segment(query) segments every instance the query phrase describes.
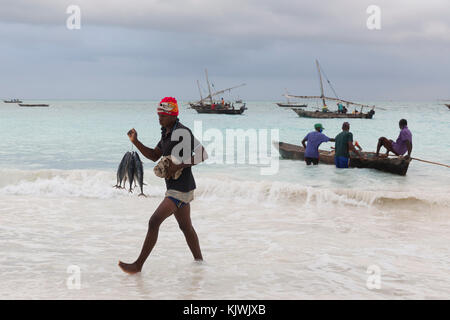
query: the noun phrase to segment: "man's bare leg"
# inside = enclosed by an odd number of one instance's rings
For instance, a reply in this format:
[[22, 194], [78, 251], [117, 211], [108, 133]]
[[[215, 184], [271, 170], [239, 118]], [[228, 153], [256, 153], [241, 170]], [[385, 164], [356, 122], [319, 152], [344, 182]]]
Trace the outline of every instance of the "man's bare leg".
[[193, 228], [190, 216], [190, 203], [180, 208], [174, 214], [176, 218], [180, 228], [183, 232], [185, 236], [188, 245], [193, 255], [195, 260], [203, 260], [199, 244], [199, 240], [194, 228]]
[[129, 264], [119, 261], [119, 266], [125, 273], [133, 274], [141, 271], [142, 267], [155, 245], [158, 237], [159, 229], [160, 225], [164, 220], [175, 212], [176, 208], [175, 204], [168, 198], [164, 198], [152, 216], [149, 221], [149, 225], [147, 234], [140, 254], [137, 260], [133, 263]]
[[385, 147], [386, 151], [386, 153], [384, 157], [387, 157], [389, 153], [389, 152], [393, 152], [395, 155], [395, 153], [392, 146], [392, 141], [384, 137], [380, 137], [378, 143], [376, 153], [377, 158], [379, 156], [379, 152], [382, 146]]

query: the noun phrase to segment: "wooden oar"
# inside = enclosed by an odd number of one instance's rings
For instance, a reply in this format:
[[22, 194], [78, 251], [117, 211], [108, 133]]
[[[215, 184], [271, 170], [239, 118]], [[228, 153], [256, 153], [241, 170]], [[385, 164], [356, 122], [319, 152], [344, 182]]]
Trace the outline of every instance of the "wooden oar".
[[430, 161], [416, 158], [411, 157], [411, 159], [427, 163], [443, 166], [449, 168], [450, 168], [450, 165], [448, 165], [440, 163]]
[[[430, 161], [417, 158], [411, 157], [412, 160], [415, 160], [427, 163], [438, 165], [450, 168], [450, 165], [448, 165], [440, 163]], [[393, 155], [389, 155], [389, 157], [397, 157], [399, 156]]]

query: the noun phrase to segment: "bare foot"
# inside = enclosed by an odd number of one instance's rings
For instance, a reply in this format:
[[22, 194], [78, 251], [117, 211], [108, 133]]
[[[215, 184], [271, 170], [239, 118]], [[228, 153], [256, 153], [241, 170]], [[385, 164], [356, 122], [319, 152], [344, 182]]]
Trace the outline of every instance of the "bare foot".
[[135, 274], [139, 272], [141, 272], [141, 268], [138, 267], [135, 263], [131, 264], [129, 264], [119, 261], [119, 267], [125, 272], [129, 274]]

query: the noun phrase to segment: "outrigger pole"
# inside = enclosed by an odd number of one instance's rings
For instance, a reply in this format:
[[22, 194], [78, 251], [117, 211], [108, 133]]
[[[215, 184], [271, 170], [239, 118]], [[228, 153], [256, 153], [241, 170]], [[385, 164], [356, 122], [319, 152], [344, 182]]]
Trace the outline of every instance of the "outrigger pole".
[[220, 94], [225, 92], [230, 91], [233, 89], [247, 85], [244, 82], [243, 84], [229, 88], [225, 89], [215, 92], [211, 95], [208, 96], [197, 102], [197, 103], [201, 103], [203, 101], [208, 99], [212, 99], [213, 96], [216, 96]]

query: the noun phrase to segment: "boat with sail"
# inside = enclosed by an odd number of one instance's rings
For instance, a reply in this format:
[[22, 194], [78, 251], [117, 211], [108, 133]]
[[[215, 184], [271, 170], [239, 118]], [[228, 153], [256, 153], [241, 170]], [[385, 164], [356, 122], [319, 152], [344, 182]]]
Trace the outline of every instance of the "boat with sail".
[[[318, 73], [320, 85], [320, 96], [302, 96], [286, 94], [286, 98], [292, 98], [308, 100], [317, 100], [321, 102], [321, 110], [318, 109], [314, 111], [307, 110], [303, 110], [299, 108], [292, 108], [300, 117], [313, 118], [351, 118], [372, 119], [375, 113], [375, 105], [369, 105], [348, 101], [340, 98], [336, 92], [320, 66], [318, 61], [316, 58], [316, 65]], [[323, 73], [335, 96], [336, 97], [329, 97], [325, 96], [322, 75]], [[334, 111], [330, 111], [328, 108], [327, 101], [334, 103], [338, 106], [338, 110]], [[370, 108], [369, 112], [364, 112], [363, 108]], [[349, 111], [350, 107], [354, 107], [353, 113]]]
[[[398, 157], [388, 158], [377, 157], [374, 152], [361, 152], [364, 158], [360, 158], [354, 153], [350, 151], [350, 161], [349, 166], [355, 168], [369, 168], [390, 173], [405, 176], [407, 171], [412, 158], [407, 159]], [[282, 158], [294, 160], [304, 160], [305, 148], [301, 146], [287, 143], [274, 141], [273, 144], [278, 150]], [[319, 162], [325, 164], [334, 165], [334, 151], [319, 150]]]
[[208, 77], [208, 73], [205, 68], [206, 81], [208, 86], [208, 95], [203, 99], [199, 81], [197, 79], [197, 83], [200, 95], [200, 100], [198, 101], [189, 103], [190, 107], [195, 110], [199, 113], [220, 114], [237, 115], [241, 114], [247, 109], [245, 104], [240, 98], [234, 102], [222, 100], [215, 100], [212, 98], [245, 85], [245, 83], [240, 85], [225, 89], [213, 92], [210, 85]]

